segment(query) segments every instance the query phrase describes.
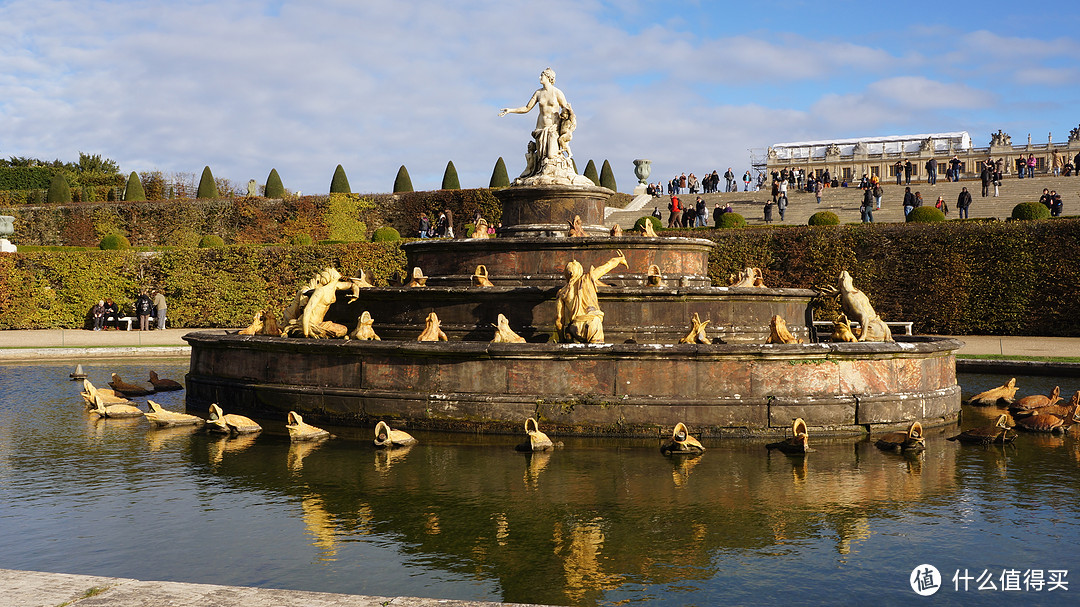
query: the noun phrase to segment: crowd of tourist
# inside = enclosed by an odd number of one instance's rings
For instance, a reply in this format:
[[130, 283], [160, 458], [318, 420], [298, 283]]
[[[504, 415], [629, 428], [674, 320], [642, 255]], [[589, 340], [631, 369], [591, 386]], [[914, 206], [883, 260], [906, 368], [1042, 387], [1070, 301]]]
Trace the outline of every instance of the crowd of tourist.
[[[689, 175], [685, 173], [674, 177], [667, 182], [666, 186], [660, 182], [648, 184], [646, 190], [647, 194], [657, 197], [663, 196], [666, 190], [667, 195], [672, 195], [727, 192], [738, 192], [739, 180], [731, 167], [729, 167], [722, 176], [715, 170], [699, 179], [692, 171]], [[741, 179], [744, 193], [750, 191], [751, 184], [754, 180], [749, 170], [746, 170]], [[721, 178], [724, 183], [721, 191]]]

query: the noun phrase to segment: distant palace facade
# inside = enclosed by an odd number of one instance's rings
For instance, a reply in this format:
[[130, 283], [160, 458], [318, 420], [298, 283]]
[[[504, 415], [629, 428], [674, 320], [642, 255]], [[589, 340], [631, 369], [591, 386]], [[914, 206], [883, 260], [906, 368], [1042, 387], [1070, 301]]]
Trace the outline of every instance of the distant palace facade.
[[912, 179], [923, 178], [926, 162], [931, 158], [937, 158], [939, 179], [944, 179], [948, 161], [956, 155], [961, 162], [961, 178], [977, 178], [980, 164], [990, 156], [995, 160], [1004, 157], [1003, 172], [1009, 174], [1015, 173], [1015, 161], [1018, 156], [1035, 155], [1037, 163], [1036, 172], [1045, 173], [1052, 171], [1054, 152], [1058, 153], [1061, 164], [1071, 161], [1080, 150], [1080, 127], [1076, 127], [1064, 143], [1053, 143], [1049, 136], [1047, 143], [1033, 144], [1030, 140], [1024, 145], [1013, 145], [1009, 135], [1000, 131], [991, 134], [987, 147], [974, 147], [967, 131], [944, 133], [872, 137], [785, 143], [777, 143], [768, 148], [765, 166], [756, 167], [771, 173], [786, 168], [801, 168], [818, 177], [827, 169], [833, 178], [846, 181], [859, 180], [864, 173], [885, 180], [895, 176], [895, 162], [910, 160], [913, 166]]

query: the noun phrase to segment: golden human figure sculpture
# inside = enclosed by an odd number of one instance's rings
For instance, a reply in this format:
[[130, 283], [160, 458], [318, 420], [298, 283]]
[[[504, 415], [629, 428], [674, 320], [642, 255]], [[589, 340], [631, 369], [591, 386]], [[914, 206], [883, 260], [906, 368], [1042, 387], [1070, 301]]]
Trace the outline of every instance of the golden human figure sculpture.
[[[354, 284], [348, 280], [343, 280], [341, 275], [335, 268], [329, 267], [320, 272], [317, 286], [309, 296], [301, 316], [301, 323], [304, 337], [322, 337], [326, 335], [326, 331], [317, 331], [315, 327], [323, 323], [326, 314], [332, 304], [336, 301], [337, 291], [342, 290], [354, 291]], [[355, 301], [355, 295], [349, 299]], [[340, 337], [344, 335], [336, 335]]]
[[513, 185], [533, 185], [552, 184], [575, 185], [594, 185], [589, 179], [574, 172], [570, 158], [572, 154], [569, 147], [569, 142], [576, 127], [576, 118], [570, 104], [561, 90], [555, 87], [555, 72], [547, 67], [540, 75], [541, 88], [536, 90], [526, 105], [516, 108], [502, 108], [499, 117], [509, 113], [526, 114], [535, 106], [539, 107], [536, 127], [532, 132], [533, 140], [529, 144], [526, 160], [527, 170], [515, 181]]
[[567, 282], [558, 293], [556, 303], [556, 313], [555, 326], [559, 342], [604, 343], [603, 325], [603, 313], [600, 309], [597, 296], [597, 286], [602, 286], [600, 279], [617, 266], [622, 265], [628, 268], [627, 260], [620, 250], [617, 255], [599, 267], [591, 267], [588, 273], [584, 272], [581, 264], [575, 260], [568, 262], [564, 271]]

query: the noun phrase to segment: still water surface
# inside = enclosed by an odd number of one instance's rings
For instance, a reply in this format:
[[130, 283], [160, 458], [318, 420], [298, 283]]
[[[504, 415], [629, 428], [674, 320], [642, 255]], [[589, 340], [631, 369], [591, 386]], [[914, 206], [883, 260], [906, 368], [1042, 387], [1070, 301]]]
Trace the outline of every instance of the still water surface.
[[[802, 459], [766, 451], [763, 440], [705, 439], [707, 453], [693, 460], [664, 458], [654, 440], [570, 439], [563, 450], [530, 456], [512, 451], [518, 437], [415, 433], [421, 442], [406, 452], [380, 453], [370, 445], [370, 430], [332, 428], [340, 437], [318, 445], [291, 445], [281, 421], [261, 421], [267, 430], [258, 436], [224, 440], [186, 429], [153, 430], [142, 420], [95, 420], [84, 411], [68, 365], [0, 365], [0, 568], [376, 595], [400, 595], [574, 605], [854, 604], [932, 601], [936, 604], [1075, 604], [1080, 585], [1080, 443], [1075, 438], [1021, 435], [1013, 449], [969, 447], [945, 440], [956, 428], [928, 429], [927, 452], [914, 458], [881, 452], [865, 439], [811, 439], [817, 451]], [[123, 362], [84, 364], [94, 384], [106, 387], [110, 371], [137, 382], [151, 370], [182, 381], [186, 361]], [[1003, 572], [1066, 570], [1070, 589], [1001, 591]], [[912, 569], [927, 562], [942, 572], [943, 587], [931, 600], [916, 596], [908, 582]], [[966, 568], [973, 578], [988, 571], [997, 590], [954, 588], [952, 575]], [[1008, 380], [999, 376], [961, 376], [965, 397]], [[1021, 394], [1047, 393], [1059, 380], [1020, 377]], [[965, 408], [965, 426], [990, 423], [997, 412]], [[183, 391], [153, 396], [168, 409], [183, 410]], [[1080, 390], [1080, 380], [1062, 379], [1062, 395]]]

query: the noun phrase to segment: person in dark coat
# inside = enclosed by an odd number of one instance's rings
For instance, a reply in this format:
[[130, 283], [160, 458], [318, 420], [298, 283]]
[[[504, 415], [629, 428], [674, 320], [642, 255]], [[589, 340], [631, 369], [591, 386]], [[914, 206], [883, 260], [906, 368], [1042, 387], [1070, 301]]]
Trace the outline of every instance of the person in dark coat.
[[764, 206], [764, 219], [765, 223], [770, 224], [772, 221], [773, 202], [769, 199]]
[[982, 186], [982, 197], [987, 197], [989, 194], [989, 189], [992, 179], [992, 174], [990, 168], [984, 165], [980, 173], [980, 178]]
[[115, 330], [119, 328], [119, 306], [110, 298], [106, 298], [105, 303], [105, 326], [107, 330], [111, 329]]
[[136, 299], [134, 305], [136, 314], [139, 321], [139, 331], [146, 331], [150, 330], [150, 319], [153, 308], [152, 301], [146, 291], [142, 290]]
[[959, 212], [959, 219], [965, 219], [969, 217], [968, 210], [972, 202], [972, 198], [966, 187], [963, 187], [961, 192], [958, 197], [957, 204], [957, 208]]
[[905, 187], [905, 192], [903, 200], [903, 206], [905, 219], [907, 216], [915, 206], [915, 198], [911, 191], [910, 187]]
[[431, 227], [431, 223], [429, 218], [426, 212], [421, 212], [420, 217], [418, 230], [420, 238], [428, 238], [430, 235]]
[[904, 165], [904, 169], [905, 181], [906, 185], [910, 185], [913, 169], [913, 165], [911, 161], [907, 160]]
[[104, 300], [99, 300], [91, 309], [91, 314], [93, 322], [93, 330], [98, 331], [102, 330], [104, 326], [105, 308], [105, 304]]
[[861, 220], [864, 223], [873, 223], [873, 216], [874, 202], [872, 190], [866, 189], [864, 192], [862, 204], [860, 208]]

